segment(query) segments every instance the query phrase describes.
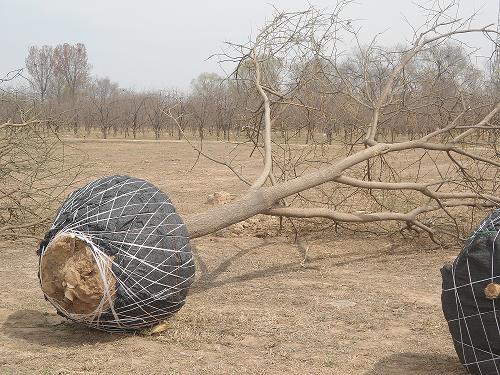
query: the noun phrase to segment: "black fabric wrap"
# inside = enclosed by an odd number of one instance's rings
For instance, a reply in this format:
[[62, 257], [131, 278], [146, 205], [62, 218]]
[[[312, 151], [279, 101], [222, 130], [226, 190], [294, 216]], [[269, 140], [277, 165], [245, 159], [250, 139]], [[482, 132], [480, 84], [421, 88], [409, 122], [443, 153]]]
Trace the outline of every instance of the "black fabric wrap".
[[484, 289], [490, 283], [494, 282], [500, 284], [500, 210], [497, 210], [484, 220], [469, 238], [464, 247], [453, 264], [444, 266], [441, 270], [443, 283], [442, 300], [442, 307], [460, 361], [471, 374], [480, 374], [485, 375], [500, 374], [500, 299], [490, 300], [485, 297]]
[[[73, 192], [59, 209], [55, 221], [40, 245], [38, 255], [42, 256], [48, 244], [59, 233], [74, 233], [84, 238], [106, 254], [115, 257], [112, 270], [116, 278], [116, 298], [113, 306], [116, 316], [109, 310], [102, 313], [99, 318], [92, 322], [82, 322], [92, 327], [108, 331], [134, 330], [151, 326], [169, 317], [183, 306], [189, 287], [193, 280], [195, 269], [187, 230], [166, 194], [147, 181], [127, 176], [107, 176], [99, 179]], [[65, 315], [70, 319], [76, 320], [70, 315]]]

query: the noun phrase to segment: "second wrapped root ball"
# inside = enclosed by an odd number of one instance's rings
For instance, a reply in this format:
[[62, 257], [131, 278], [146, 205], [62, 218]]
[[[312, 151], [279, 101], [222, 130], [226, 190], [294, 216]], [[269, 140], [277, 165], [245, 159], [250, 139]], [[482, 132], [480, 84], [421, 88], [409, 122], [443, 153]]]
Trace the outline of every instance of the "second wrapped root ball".
[[443, 312], [448, 324], [455, 348], [460, 361], [471, 374], [478, 375], [500, 374], [500, 224], [500, 208], [489, 215], [470, 236], [461, 252], [452, 264], [444, 266], [441, 270], [443, 282], [442, 301]]

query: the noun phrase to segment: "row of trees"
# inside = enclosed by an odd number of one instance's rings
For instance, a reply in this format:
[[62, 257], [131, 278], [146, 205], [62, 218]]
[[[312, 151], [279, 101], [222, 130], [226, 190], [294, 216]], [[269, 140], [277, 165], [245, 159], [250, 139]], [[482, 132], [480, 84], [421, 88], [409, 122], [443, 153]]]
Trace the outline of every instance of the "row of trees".
[[[203, 140], [208, 136], [219, 139], [255, 134], [255, 128], [263, 116], [259, 95], [252, 88], [255, 72], [249, 64], [240, 64], [230, 77], [224, 78], [214, 73], [204, 73], [192, 81], [190, 92], [167, 90], [140, 92], [120, 88], [118, 84], [109, 79], [92, 76], [85, 45], [80, 43], [73, 45], [30, 47], [26, 61], [26, 70], [30, 88], [16, 94], [26, 104], [22, 107], [11, 101], [0, 101], [0, 121], [18, 121], [23, 115], [47, 119], [56, 132], [71, 130], [76, 135], [135, 138], [153, 135], [156, 140], [162, 137], [181, 138], [186, 134]], [[280, 93], [281, 97], [274, 95], [277, 103], [271, 110], [279, 110], [273, 129], [282, 140], [303, 143], [332, 143], [335, 138], [352, 144], [361, 134], [370, 118], [372, 104], [369, 99], [376, 97], [394, 65], [405, 52], [406, 46], [384, 48], [373, 43], [330, 56], [311, 53], [297, 53], [290, 59], [290, 51], [275, 53], [269, 48], [260, 51], [262, 81], [271, 93]], [[466, 99], [474, 110], [466, 115], [470, 118], [478, 118], [485, 113], [480, 105], [496, 94], [493, 80], [481, 69], [471, 62], [468, 49], [462, 44], [448, 41], [428, 47], [404, 69], [400, 96], [381, 120], [380, 129], [382, 136], [393, 141], [400, 137], [414, 138], [447, 122], [460, 108], [460, 100]]]

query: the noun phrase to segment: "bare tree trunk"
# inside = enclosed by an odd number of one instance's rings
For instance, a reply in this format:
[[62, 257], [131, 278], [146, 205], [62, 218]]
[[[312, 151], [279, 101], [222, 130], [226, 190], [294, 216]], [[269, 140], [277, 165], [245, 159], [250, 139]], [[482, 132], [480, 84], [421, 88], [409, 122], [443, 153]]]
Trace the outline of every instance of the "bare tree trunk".
[[187, 216], [184, 220], [191, 237], [199, 237], [213, 232], [263, 212], [269, 209], [282, 199], [293, 194], [297, 193], [322, 184], [341, 176], [344, 170], [363, 161], [371, 158], [376, 155], [388, 152], [387, 146], [382, 143], [364, 150], [350, 156], [327, 168], [293, 179], [281, 184], [268, 187], [263, 187], [250, 191], [239, 199], [233, 202], [224, 205], [218, 206], [205, 212]]

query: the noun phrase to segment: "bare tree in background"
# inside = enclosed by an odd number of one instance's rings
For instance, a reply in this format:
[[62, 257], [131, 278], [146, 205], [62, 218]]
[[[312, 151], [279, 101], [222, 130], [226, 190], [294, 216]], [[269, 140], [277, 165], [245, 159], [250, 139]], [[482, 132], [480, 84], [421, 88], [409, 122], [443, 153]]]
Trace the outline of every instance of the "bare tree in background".
[[156, 140], [160, 139], [161, 135], [166, 123], [166, 116], [164, 111], [168, 106], [168, 100], [166, 93], [160, 91], [160, 92], [148, 94], [146, 102], [146, 114], [154, 134]]
[[100, 79], [98, 78], [91, 84], [90, 91], [90, 100], [94, 109], [94, 116], [95, 122], [99, 125], [103, 138], [107, 140], [110, 130], [112, 129], [119, 117], [115, 108], [118, 98], [118, 84], [114, 82], [111, 82], [109, 78], [104, 78]]
[[177, 139], [180, 140], [183, 138], [184, 131], [187, 123], [188, 123], [188, 118], [189, 116], [187, 112], [186, 103], [186, 97], [182, 93], [178, 92], [172, 92], [172, 104], [169, 110], [171, 115], [177, 120], [174, 122], [173, 126], [177, 128]]
[[88, 58], [85, 45], [81, 43], [77, 43], [73, 45], [65, 43], [56, 46], [54, 50], [55, 72], [55, 79], [56, 83], [65, 82], [64, 93], [69, 96], [70, 114], [70, 120], [75, 135], [77, 134], [79, 126], [77, 103], [79, 91], [85, 87], [89, 80], [89, 76], [90, 66], [88, 62]]
[[29, 48], [28, 56], [26, 58], [26, 68], [31, 77], [30, 83], [40, 96], [40, 101], [44, 102], [49, 89], [49, 86], [53, 78], [55, 66], [54, 55], [54, 47], [47, 45], [41, 47], [33, 46]]
[[146, 99], [145, 95], [132, 92], [128, 94], [128, 100], [124, 101], [127, 108], [125, 121], [127, 129], [127, 135], [128, 133], [128, 128], [130, 128], [132, 132], [133, 139], [137, 139], [137, 133], [143, 125], [144, 120], [143, 118], [144, 106]]
[[88, 58], [85, 44], [79, 43], [72, 45], [66, 43], [61, 45], [57, 45], [54, 50], [55, 68], [56, 74], [64, 78], [69, 96], [74, 100], [75, 100], [78, 90], [88, 82], [90, 66], [88, 62]]
[[217, 126], [216, 101], [217, 92], [222, 84], [222, 78], [216, 74], [212, 73], [202, 73], [194, 80], [191, 83], [193, 93], [191, 96], [191, 103], [190, 112], [197, 123], [198, 133], [198, 137], [202, 142], [205, 137], [205, 133], [208, 127], [209, 132], [212, 132], [212, 125]]

